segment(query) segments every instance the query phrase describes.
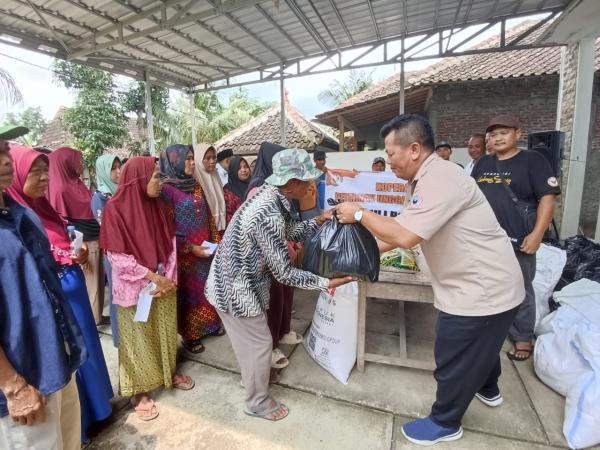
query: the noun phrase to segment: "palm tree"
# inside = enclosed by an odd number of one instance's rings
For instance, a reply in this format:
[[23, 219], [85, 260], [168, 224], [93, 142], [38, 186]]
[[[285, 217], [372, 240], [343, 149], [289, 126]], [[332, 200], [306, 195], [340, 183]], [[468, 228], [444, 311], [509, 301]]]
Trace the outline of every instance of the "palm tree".
[[6, 71], [0, 68], [0, 102], [7, 105], [11, 105], [22, 102], [22, 95], [15, 82], [11, 75]]
[[337, 79], [331, 83], [330, 82], [329, 88], [321, 92], [318, 97], [320, 101], [331, 106], [336, 106], [341, 103], [357, 94], [373, 85], [372, 75], [372, 71], [369, 73], [352, 69], [349, 73], [348, 80], [346, 81], [341, 81]]

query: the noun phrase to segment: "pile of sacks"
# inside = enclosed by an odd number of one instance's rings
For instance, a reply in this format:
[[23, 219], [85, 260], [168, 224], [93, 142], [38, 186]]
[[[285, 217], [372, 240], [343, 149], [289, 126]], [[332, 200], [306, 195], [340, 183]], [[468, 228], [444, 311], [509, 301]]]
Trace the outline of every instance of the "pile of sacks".
[[534, 362], [536, 374], [546, 384], [566, 398], [563, 433], [570, 448], [584, 448], [600, 443], [600, 283], [584, 278], [565, 286], [561, 291], [554, 293], [554, 299], [561, 306], [542, 320], [537, 329], [538, 336], [534, 352]]

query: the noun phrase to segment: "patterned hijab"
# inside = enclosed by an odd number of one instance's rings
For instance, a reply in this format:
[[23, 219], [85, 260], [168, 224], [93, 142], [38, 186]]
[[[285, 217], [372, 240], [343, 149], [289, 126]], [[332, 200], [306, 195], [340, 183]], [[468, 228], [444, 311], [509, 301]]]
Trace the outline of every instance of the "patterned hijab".
[[91, 194], [88, 189], [78, 176], [78, 170], [82, 162], [82, 156], [81, 152], [71, 148], [66, 147], [62, 147], [50, 153], [49, 157], [49, 176], [48, 199], [56, 211], [65, 219], [84, 220], [95, 220], [91, 210]]
[[267, 142], [263, 142], [260, 147], [255, 168], [253, 173], [246, 193], [246, 197], [252, 189], [262, 186], [268, 177], [273, 174], [272, 160], [275, 154], [285, 149], [283, 146]]
[[228, 184], [224, 187], [232, 192], [243, 202], [245, 199], [245, 194], [248, 189], [249, 184], [249, 180], [245, 181], [240, 181], [238, 174], [242, 161], [247, 163], [246, 159], [238, 156], [236, 156], [231, 159], [228, 171]]
[[101, 248], [108, 251], [122, 253], [134, 256], [138, 263], [155, 272], [160, 264], [165, 264], [173, 251], [174, 226], [168, 218], [163, 203], [157, 198], [149, 198], [146, 192], [148, 184], [153, 174], [156, 163], [154, 157], [132, 157], [124, 166], [117, 191], [104, 210], [100, 238], [100, 244]]
[[187, 145], [179, 144], [174, 144], [162, 151], [160, 155], [160, 171], [166, 178], [165, 183], [169, 184], [186, 193], [193, 193], [197, 181], [191, 176], [185, 174], [185, 162], [187, 154], [191, 149], [193, 153], [193, 148]]
[[36, 160], [42, 159], [48, 163], [49, 161], [47, 156], [30, 148], [19, 145], [12, 144], [10, 153], [13, 158], [14, 168], [15, 173], [12, 185], [7, 189], [7, 193], [18, 203], [33, 210], [37, 214], [41, 221], [48, 237], [49, 241], [52, 246], [55, 260], [61, 265], [73, 263], [70, 258], [70, 242], [66, 230], [66, 223], [51, 205], [45, 196], [34, 199], [26, 195], [24, 191], [24, 187], [29, 173]]
[[100, 156], [96, 161], [96, 178], [97, 190], [102, 193], [107, 194], [114, 195], [117, 188], [117, 184], [111, 178], [112, 167], [115, 160], [121, 160], [115, 155], [106, 154]]
[[203, 143], [193, 145], [195, 162], [195, 174], [197, 179], [201, 186], [218, 231], [223, 231], [226, 227], [226, 212], [224, 196], [222, 185], [218, 174], [216, 170], [210, 173], [204, 168], [203, 161], [205, 154], [210, 150], [216, 151], [213, 145]]

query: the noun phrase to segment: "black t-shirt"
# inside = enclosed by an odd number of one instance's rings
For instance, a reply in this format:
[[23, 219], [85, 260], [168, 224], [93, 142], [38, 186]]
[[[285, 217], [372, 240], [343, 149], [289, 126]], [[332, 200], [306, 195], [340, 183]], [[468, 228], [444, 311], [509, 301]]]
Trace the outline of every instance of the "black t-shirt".
[[497, 160], [496, 156], [486, 155], [479, 159], [475, 165], [471, 174], [489, 202], [495, 214], [500, 225], [504, 229], [515, 246], [519, 247], [527, 233], [524, 222], [508, 192], [502, 185], [502, 181], [498, 173], [499, 168], [506, 182], [518, 199], [533, 205], [537, 205], [543, 196], [551, 194], [558, 195], [560, 191], [558, 181], [554, 176], [548, 161], [538, 152], [527, 150], [522, 150], [511, 158], [506, 160]]

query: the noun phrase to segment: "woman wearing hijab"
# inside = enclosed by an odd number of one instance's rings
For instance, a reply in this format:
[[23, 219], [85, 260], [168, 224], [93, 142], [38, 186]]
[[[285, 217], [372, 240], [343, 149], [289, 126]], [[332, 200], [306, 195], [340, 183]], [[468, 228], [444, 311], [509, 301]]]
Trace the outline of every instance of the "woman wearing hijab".
[[[219, 317], [214, 308], [207, 300], [204, 293], [204, 288], [212, 260], [211, 253], [201, 245], [205, 242], [219, 243], [222, 235], [216, 224], [208, 200], [208, 189], [213, 189], [210, 183], [201, 184], [193, 177], [196, 165], [194, 151], [190, 145], [175, 144], [161, 152], [160, 167], [164, 180], [161, 193], [161, 197], [172, 206], [177, 242], [177, 276], [178, 280], [177, 305], [178, 332], [182, 337], [184, 349], [192, 353], [199, 353], [205, 350], [201, 339], [208, 335], [222, 335], [223, 331]], [[210, 155], [211, 151], [207, 148], [203, 156]]]
[[48, 198], [52, 206], [64, 220], [75, 226], [76, 230], [83, 233], [83, 239], [87, 244], [89, 252], [88, 261], [84, 268], [84, 272], [88, 296], [90, 300], [95, 321], [97, 325], [101, 322], [104, 303], [105, 280], [102, 268], [102, 255], [98, 245], [100, 227], [94, 216], [90, 205], [92, 196], [80, 178], [83, 169], [81, 152], [67, 147], [63, 147], [56, 150], [49, 155], [50, 167], [49, 177]]
[[[294, 292], [294, 288], [282, 284], [273, 279], [271, 286], [269, 308], [267, 312], [267, 320], [273, 341], [273, 348], [270, 366], [274, 369], [281, 369], [289, 366], [289, 361], [279, 347], [280, 344], [294, 345], [302, 342], [302, 336], [291, 329], [291, 322]], [[251, 178], [248, 189], [247, 198], [252, 197], [257, 190], [273, 172], [272, 160], [274, 155], [286, 148], [279, 145], [267, 142], [262, 142], [256, 162], [256, 166]], [[294, 243], [288, 241], [288, 248], [292, 261], [295, 257]]]
[[[194, 388], [194, 382], [189, 376], [175, 375], [177, 346], [176, 261], [173, 227], [159, 198], [161, 189], [158, 169], [154, 157], [133, 157], [124, 165], [117, 191], [104, 210], [101, 231], [101, 244], [110, 261], [113, 277], [112, 301], [117, 305], [119, 348], [119, 376], [120, 394], [131, 398], [137, 417], [145, 421], [154, 419], [159, 415], [157, 406], [147, 393], [160, 387], [188, 390]], [[148, 294], [154, 297], [146, 321], [136, 321], [135, 317], [140, 293], [148, 287], [155, 288]]]
[[246, 193], [248, 189], [250, 179], [252, 174], [248, 163], [244, 157], [234, 156], [230, 162], [228, 173], [228, 183], [223, 187], [225, 200], [227, 207], [228, 216], [232, 217], [235, 212], [241, 205], [245, 199]]
[[[94, 216], [99, 225], [101, 225], [102, 215], [107, 202], [115, 193], [119, 179], [122, 165], [120, 159], [115, 155], [110, 155], [106, 154], [100, 156], [96, 161], [96, 178], [97, 190], [92, 197], [91, 202], [91, 209]], [[108, 297], [110, 312], [110, 318], [113, 343], [116, 348], [118, 345], [118, 332], [116, 308], [112, 302], [112, 277], [110, 263], [107, 257], [103, 256], [103, 264], [108, 284]]]
[[15, 175], [12, 186], [6, 190], [12, 198], [20, 204], [33, 210], [40, 219], [48, 237], [54, 258], [59, 266], [59, 275], [62, 289], [69, 302], [82, 333], [89, 357], [77, 372], [76, 378], [81, 406], [82, 425], [81, 423], [82, 443], [86, 441], [86, 430], [91, 423], [107, 419], [112, 411], [110, 400], [113, 396], [112, 388], [99, 337], [85, 287], [85, 279], [79, 264], [85, 264], [88, 255], [85, 249], [76, 256], [73, 256], [65, 222], [45, 197], [49, 179], [49, 157], [26, 147], [12, 146], [11, 151], [14, 162]]

